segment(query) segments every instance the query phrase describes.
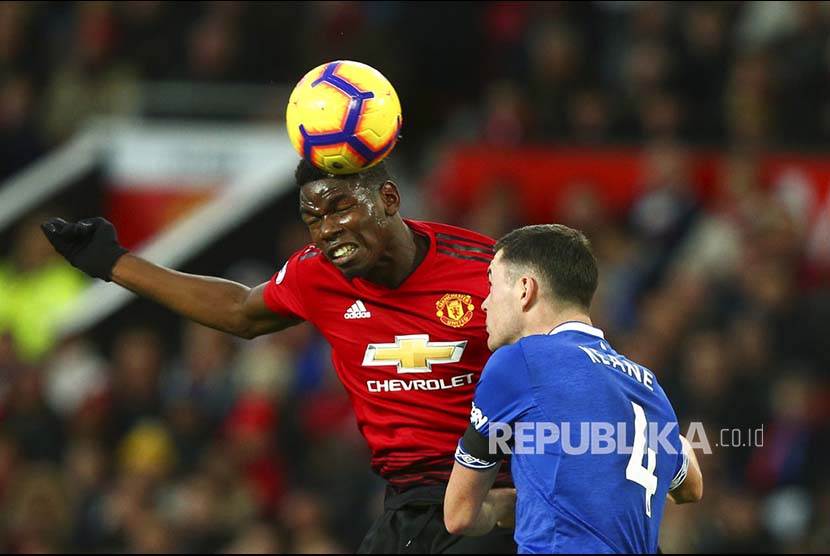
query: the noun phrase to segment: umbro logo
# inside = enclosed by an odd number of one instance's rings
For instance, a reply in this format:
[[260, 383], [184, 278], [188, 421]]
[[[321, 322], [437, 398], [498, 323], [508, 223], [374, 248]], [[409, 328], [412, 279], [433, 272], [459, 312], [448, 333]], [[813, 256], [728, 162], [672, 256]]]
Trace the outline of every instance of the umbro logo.
[[371, 318], [371, 312], [367, 310], [364, 304], [361, 300], [356, 300], [349, 308], [345, 313], [344, 316], [345, 319], [356, 319]]

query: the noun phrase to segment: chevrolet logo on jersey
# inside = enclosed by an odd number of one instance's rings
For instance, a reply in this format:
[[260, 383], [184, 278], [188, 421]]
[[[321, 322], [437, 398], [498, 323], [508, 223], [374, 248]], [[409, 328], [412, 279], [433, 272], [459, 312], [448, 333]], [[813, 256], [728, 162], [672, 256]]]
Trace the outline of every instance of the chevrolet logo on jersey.
[[422, 373], [431, 372], [433, 364], [455, 363], [459, 361], [468, 341], [446, 342], [430, 342], [427, 334], [395, 336], [395, 343], [368, 344], [364, 357], [363, 366], [378, 366], [397, 365], [397, 373]]

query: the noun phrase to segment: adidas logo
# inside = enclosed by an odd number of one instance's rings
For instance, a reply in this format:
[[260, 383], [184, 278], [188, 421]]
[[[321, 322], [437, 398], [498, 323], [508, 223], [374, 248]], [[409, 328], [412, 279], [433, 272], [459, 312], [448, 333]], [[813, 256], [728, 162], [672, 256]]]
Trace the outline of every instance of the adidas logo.
[[367, 310], [365, 306], [361, 300], [356, 300], [346, 312], [345, 311], [344, 318], [347, 319], [356, 319], [371, 318], [371, 312]]

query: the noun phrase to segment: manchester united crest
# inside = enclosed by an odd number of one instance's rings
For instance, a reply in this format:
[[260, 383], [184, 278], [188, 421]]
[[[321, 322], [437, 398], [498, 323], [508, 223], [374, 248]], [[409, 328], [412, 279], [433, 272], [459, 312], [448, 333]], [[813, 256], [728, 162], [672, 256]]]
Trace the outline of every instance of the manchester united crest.
[[455, 328], [460, 328], [469, 322], [473, 316], [474, 306], [470, 295], [455, 293], [448, 293], [436, 302], [436, 316], [446, 325]]

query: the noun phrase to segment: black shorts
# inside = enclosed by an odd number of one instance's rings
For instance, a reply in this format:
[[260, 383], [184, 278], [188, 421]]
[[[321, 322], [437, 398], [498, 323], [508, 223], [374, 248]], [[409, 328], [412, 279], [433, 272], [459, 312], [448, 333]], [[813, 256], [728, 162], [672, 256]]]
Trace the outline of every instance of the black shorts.
[[358, 553], [367, 554], [389, 553], [394, 554], [410, 553], [443, 554], [517, 554], [517, 547], [513, 539], [513, 529], [496, 528], [486, 535], [474, 537], [459, 535], [451, 535], [445, 528], [443, 514], [444, 486], [428, 486], [410, 489], [401, 494], [396, 494], [394, 490], [388, 488], [384, 504], [384, 513], [375, 521], [359, 547]]

